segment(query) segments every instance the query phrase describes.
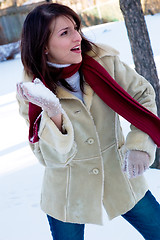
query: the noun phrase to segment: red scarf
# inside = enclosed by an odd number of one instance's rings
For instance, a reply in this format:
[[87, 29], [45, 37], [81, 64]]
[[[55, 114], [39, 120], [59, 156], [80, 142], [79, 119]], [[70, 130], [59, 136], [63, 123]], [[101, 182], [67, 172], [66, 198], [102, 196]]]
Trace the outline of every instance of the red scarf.
[[[76, 73], [81, 65], [81, 69], [86, 82], [87, 82], [96, 94], [112, 109], [140, 130], [148, 134], [157, 145], [160, 148], [160, 119], [150, 111], [144, 107], [135, 100], [118, 84], [100, 64], [91, 57], [84, 54], [82, 64], [74, 64], [70, 66], [63, 69], [62, 76], [64, 79], [69, 77]], [[33, 143], [39, 140], [38, 133], [40, 118], [41, 108], [31, 103], [30, 102], [29, 106], [30, 131], [29, 132], [29, 140]]]

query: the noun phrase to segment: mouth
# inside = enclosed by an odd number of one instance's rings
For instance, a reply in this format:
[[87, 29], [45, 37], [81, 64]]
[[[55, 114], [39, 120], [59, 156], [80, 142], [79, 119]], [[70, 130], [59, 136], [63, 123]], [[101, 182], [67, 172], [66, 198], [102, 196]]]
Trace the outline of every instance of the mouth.
[[81, 49], [79, 45], [76, 46], [71, 49], [72, 52], [78, 53], [81, 53]]

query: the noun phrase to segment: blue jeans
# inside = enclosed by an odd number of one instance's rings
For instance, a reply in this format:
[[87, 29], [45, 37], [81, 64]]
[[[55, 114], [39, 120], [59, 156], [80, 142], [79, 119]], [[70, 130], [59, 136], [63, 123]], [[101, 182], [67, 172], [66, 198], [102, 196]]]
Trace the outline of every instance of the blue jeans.
[[[160, 240], [160, 206], [159, 204], [149, 190], [145, 195], [132, 209], [122, 216], [125, 219], [143, 236], [145, 240]], [[68, 223], [62, 222], [51, 217], [47, 215], [53, 239], [54, 240], [84, 240], [84, 229], [85, 225], [83, 224]]]

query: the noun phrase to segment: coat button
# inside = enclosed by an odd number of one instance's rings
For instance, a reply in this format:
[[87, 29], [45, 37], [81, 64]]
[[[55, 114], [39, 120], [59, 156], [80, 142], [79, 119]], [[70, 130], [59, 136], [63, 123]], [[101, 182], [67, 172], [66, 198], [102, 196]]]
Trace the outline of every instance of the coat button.
[[99, 173], [99, 169], [96, 168], [92, 170], [93, 174], [97, 175]]
[[94, 139], [93, 138], [89, 138], [87, 141], [88, 144], [93, 144], [94, 143]]

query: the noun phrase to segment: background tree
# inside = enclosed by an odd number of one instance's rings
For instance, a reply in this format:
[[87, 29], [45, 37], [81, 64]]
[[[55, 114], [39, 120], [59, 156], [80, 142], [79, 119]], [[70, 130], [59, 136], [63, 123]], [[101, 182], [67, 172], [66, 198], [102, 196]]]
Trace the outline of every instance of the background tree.
[[[158, 76], [152, 50], [149, 36], [144, 16], [141, 3], [140, 0], [119, 0], [120, 6], [124, 19], [131, 47], [131, 49], [135, 66], [135, 70], [141, 75], [145, 77], [152, 85], [156, 93], [156, 100], [158, 111], [158, 115], [160, 118], [160, 88]], [[157, 147], [155, 163], [151, 167], [160, 168], [160, 149], [158, 148]]]

